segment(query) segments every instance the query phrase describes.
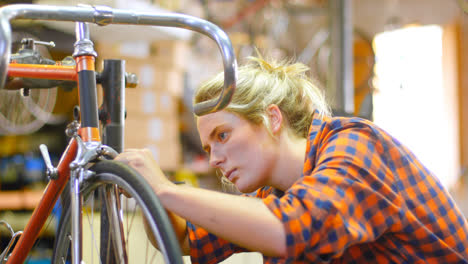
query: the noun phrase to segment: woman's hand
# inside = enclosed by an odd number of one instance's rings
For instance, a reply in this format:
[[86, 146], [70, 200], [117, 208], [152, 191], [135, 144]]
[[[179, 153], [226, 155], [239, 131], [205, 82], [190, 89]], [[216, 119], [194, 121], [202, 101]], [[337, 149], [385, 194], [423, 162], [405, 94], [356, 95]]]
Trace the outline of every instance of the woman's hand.
[[128, 149], [123, 152], [116, 157], [115, 160], [122, 162], [128, 165], [133, 168], [141, 174], [150, 184], [156, 193], [157, 194], [165, 187], [173, 186], [174, 184], [170, 181], [166, 177], [155, 160], [150, 150], [146, 149]]
[[[168, 180], [161, 170], [154, 158], [150, 150], [146, 149], [128, 149], [116, 157], [115, 160], [125, 163], [139, 172], [150, 184], [157, 195], [166, 187], [175, 186], [175, 184]], [[171, 221], [177, 236], [182, 249], [187, 255], [189, 251], [188, 240], [186, 230], [186, 221], [180, 217], [169, 211], [167, 211], [169, 218]], [[154, 236], [150, 230], [145, 217], [144, 220], [144, 224], [145, 230], [152, 244], [157, 248], [157, 243]]]

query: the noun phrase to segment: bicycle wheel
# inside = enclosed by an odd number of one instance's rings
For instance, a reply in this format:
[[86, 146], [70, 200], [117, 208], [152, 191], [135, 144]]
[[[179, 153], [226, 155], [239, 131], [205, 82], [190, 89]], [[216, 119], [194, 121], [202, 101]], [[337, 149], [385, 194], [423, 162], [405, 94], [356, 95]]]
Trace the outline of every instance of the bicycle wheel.
[[[100, 161], [89, 169], [97, 173], [85, 181], [81, 189], [83, 202], [82, 213], [83, 238], [82, 243], [84, 263], [162, 263], [183, 263], [180, 247], [167, 214], [149, 185], [136, 171], [121, 163], [113, 161]], [[57, 234], [53, 252], [52, 263], [70, 263], [70, 245], [73, 238], [70, 231], [71, 227], [71, 210], [69, 204], [69, 199], [63, 199], [63, 212], [59, 222]], [[116, 231], [114, 226], [112, 231], [107, 230], [113, 219], [108, 212], [113, 210], [108, 208], [100, 212], [101, 205], [106, 204], [106, 199], [98, 197], [97, 193], [109, 193], [109, 190], [118, 190], [117, 200], [112, 203], [122, 205], [118, 213], [120, 221]], [[161, 250], [156, 250], [146, 234], [143, 222], [144, 216], [147, 220], [148, 226], [153, 233]], [[117, 250], [116, 245], [124, 249], [124, 253], [111, 254]], [[117, 234], [119, 228], [124, 230], [121, 234]], [[110, 234], [111, 239], [107, 239]], [[127, 198], [130, 194], [131, 198]]]
[[[50, 124], [54, 125], [63, 123], [67, 120], [66, 116], [53, 113], [57, 98], [58, 93], [57, 88], [39, 89], [29, 89], [29, 96], [24, 96], [21, 90], [16, 90], [22, 87], [31, 87], [38, 88], [32, 85], [31, 79], [13, 78], [12, 80], [8, 80], [6, 84], [7, 88], [9, 82], [14, 83], [16, 82], [19, 87], [14, 88], [14, 90], [10, 90], [6, 89], [0, 90], [0, 135], [8, 135], [29, 134], [38, 130], [46, 124]], [[24, 31], [12, 32], [12, 50], [17, 53], [12, 55], [17, 55], [22, 44], [21, 41], [27, 38], [38, 40], [36, 36]], [[36, 49], [43, 58], [51, 59], [51, 55], [46, 47], [37, 44]], [[19, 63], [32, 63], [32, 61], [22, 61]], [[21, 81], [14, 81], [17, 79], [21, 79]]]

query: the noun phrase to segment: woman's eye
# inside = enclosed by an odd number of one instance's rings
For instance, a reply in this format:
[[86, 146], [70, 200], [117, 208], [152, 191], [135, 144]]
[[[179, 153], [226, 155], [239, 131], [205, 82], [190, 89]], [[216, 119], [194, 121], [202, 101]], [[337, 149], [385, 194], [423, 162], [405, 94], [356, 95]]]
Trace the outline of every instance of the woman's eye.
[[218, 134], [219, 139], [221, 140], [225, 140], [227, 137], [227, 132], [222, 132]]

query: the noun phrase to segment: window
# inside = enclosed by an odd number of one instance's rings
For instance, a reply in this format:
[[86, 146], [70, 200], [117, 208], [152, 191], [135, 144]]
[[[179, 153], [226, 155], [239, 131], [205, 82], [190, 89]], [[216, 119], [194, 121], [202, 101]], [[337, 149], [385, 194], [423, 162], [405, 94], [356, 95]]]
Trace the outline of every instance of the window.
[[458, 112], [456, 75], [455, 56], [451, 58], [454, 48], [447, 46], [446, 36], [442, 27], [434, 25], [428, 26], [415, 26], [378, 34], [374, 40], [374, 47], [376, 55], [375, 76], [374, 84], [377, 90], [374, 95], [374, 122], [387, 131], [410, 149], [421, 160], [423, 164], [437, 176], [445, 187], [451, 187], [459, 177], [459, 157]]

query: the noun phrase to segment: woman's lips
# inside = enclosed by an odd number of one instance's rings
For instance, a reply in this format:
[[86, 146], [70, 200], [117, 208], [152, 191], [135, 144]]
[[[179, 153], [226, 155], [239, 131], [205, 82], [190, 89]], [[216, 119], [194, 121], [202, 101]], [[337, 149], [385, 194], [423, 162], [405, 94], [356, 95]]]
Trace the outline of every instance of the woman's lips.
[[228, 171], [225, 176], [226, 176], [227, 179], [232, 182], [233, 173], [237, 170], [235, 169], [231, 169], [233, 170]]

